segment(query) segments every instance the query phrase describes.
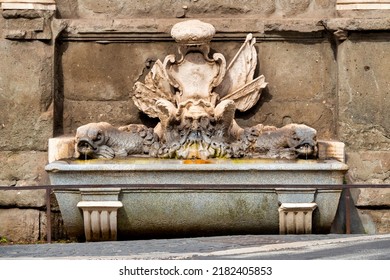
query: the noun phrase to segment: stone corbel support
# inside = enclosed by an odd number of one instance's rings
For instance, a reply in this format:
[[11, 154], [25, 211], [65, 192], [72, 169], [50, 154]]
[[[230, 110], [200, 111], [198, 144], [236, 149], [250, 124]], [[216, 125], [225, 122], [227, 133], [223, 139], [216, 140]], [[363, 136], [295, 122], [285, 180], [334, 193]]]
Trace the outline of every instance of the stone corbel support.
[[2, 15], [6, 20], [5, 37], [6, 39], [17, 40], [48, 40], [52, 39], [51, 22], [56, 10], [56, 5], [55, 0], [0, 0]]
[[279, 230], [280, 234], [312, 234], [312, 215], [313, 211], [317, 208], [317, 204], [313, 202], [314, 203], [282, 203], [279, 209]]
[[317, 207], [315, 200], [316, 188], [310, 189], [297, 188], [295, 189], [285, 189], [281, 188], [276, 190], [278, 195], [279, 205], [279, 234], [308, 234], [312, 233], [312, 213]]
[[77, 207], [83, 210], [84, 229], [86, 241], [115, 241], [117, 238], [117, 210], [123, 206], [122, 202], [118, 201], [120, 190], [120, 188], [84, 188], [80, 189], [82, 201], [77, 204]]
[[77, 207], [81, 208], [83, 212], [84, 225], [84, 229], [86, 241], [115, 241], [117, 238], [117, 210], [123, 206], [122, 202], [118, 201], [82, 201], [77, 204]]

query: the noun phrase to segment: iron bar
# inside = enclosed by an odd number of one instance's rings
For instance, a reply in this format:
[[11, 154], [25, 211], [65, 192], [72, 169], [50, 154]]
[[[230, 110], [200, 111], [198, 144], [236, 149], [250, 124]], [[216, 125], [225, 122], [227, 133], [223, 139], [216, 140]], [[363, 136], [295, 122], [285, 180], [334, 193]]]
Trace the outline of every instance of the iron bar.
[[346, 188], [345, 191], [345, 225], [346, 227], [345, 232], [346, 234], [350, 234], [351, 232], [351, 215], [350, 211], [351, 203], [350, 194], [351, 196], [350, 189], [351, 188]]
[[111, 188], [134, 189], [178, 189], [176, 188], [185, 189], [233, 189], [237, 188], [244, 189], [272, 189], [295, 188], [335, 189], [339, 190], [361, 188], [390, 188], [389, 184], [339, 184], [326, 185], [320, 184], [321, 185], [289, 184], [219, 184], [89, 184], [85, 185], [50, 185], [28, 186], [0, 186], [0, 190], [33, 190], [44, 189], [57, 190], [91, 188]]
[[47, 235], [46, 240], [47, 238], [47, 243], [51, 243], [52, 228], [51, 225], [51, 200], [50, 196], [51, 194], [51, 190], [50, 188], [46, 188], [46, 216], [47, 221], [46, 230]]

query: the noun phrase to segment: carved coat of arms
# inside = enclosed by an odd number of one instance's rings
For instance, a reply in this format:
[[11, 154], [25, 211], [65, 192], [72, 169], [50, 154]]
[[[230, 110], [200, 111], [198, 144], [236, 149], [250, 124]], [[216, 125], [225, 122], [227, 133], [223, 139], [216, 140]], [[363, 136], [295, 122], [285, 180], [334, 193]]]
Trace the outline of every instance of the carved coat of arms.
[[215, 53], [210, 57], [210, 42], [215, 33], [215, 28], [210, 24], [195, 20], [189, 20], [174, 25], [170, 33], [178, 45], [178, 55], [167, 55], [163, 61], [157, 60], [143, 82], [137, 82], [134, 86], [132, 98], [136, 106], [147, 115], [160, 120], [156, 127], [151, 128], [141, 125], [132, 125], [116, 128], [107, 123], [92, 123], [79, 127], [76, 134], [76, 146], [79, 153], [92, 158], [109, 158], [132, 155], [145, 155], [162, 158], [195, 159], [243, 157], [284, 158], [290, 159], [302, 156], [313, 157], [317, 154], [316, 132], [313, 128], [300, 124], [292, 124], [279, 128], [259, 124], [252, 127], [239, 127], [234, 118], [236, 110], [245, 111], [251, 108], [258, 102], [262, 91], [267, 85], [263, 75], [254, 78], [257, 61], [257, 55], [252, 34], [248, 34], [243, 44], [228, 65], [222, 53]]

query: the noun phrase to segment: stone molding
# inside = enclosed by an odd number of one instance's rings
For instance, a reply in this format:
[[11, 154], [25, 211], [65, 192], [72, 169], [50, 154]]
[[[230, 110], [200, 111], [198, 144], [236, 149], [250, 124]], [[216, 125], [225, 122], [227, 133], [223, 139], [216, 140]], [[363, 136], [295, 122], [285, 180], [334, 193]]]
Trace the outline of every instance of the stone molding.
[[54, 0], [0, 0], [1, 9], [3, 18], [6, 18], [5, 30], [4, 34], [6, 39], [17, 40], [50, 40], [52, 37], [51, 26], [51, 22], [54, 16], [56, 9], [56, 4]]
[[390, 1], [388, 0], [337, 0], [336, 6], [336, 10], [385, 10], [390, 9]]
[[55, 11], [56, 9], [56, 5], [55, 0], [0, 0], [1, 8], [4, 10], [50, 10]]
[[43, 0], [39, 1], [29, 1], [25, 0], [24, 2], [20, 1], [2, 0], [1, 8], [4, 10], [45, 10], [54, 11], [56, 10], [56, 6], [54, 1], [50, 1], [44, 2]]
[[[318, 18], [304, 19], [287, 19], [283, 20], [277, 19], [272, 20], [268, 19], [248, 18], [218, 18], [207, 18], [202, 20], [209, 22], [216, 28], [216, 34], [212, 41], [242, 41], [248, 32], [252, 33], [258, 42], [265, 41], [310, 40], [325, 40], [327, 32], [335, 32], [341, 30], [346, 32], [351, 31], [369, 31], [390, 30], [390, 27], [388, 18], [332, 18], [322, 19]], [[89, 19], [54, 19], [55, 25], [60, 27], [63, 32], [61, 35], [61, 40], [66, 41], [93, 41], [104, 44], [119, 42], [140, 42], [163, 41], [173, 41], [169, 33], [170, 28], [180, 20], [176, 19], [149, 19], [136, 18], [132, 19], [122, 19], [106, 20], [102, 19], [98, 21]]]

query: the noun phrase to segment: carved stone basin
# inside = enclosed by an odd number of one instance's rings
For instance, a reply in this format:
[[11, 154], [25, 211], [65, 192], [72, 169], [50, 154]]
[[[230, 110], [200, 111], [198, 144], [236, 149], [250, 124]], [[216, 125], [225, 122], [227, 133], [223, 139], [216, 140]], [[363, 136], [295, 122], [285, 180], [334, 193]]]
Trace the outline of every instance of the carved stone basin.
[[[331, 190], [314, 186], [325, 184], [342, 184], [347, 165], [337, 160], [282, 160], [260, 159], [236, 159], [184, 160], [141, 158], [128, 158], [115, 160], [75, 160], [55, 161], [46, 166], [52, 185], [117, 184], [119, 188], [77, 189], [55, 192], [68, 233], [71, 238], [83, 239], [84, 234], [83, 213], [76, 205], [81, 201], [119, 201], [124, 205], [117, 210], [117, 237], [121, 239], [191, 236], [200, 236], [214, 234], [272, 234], [283, 233], [289, 225], [280, 226], [280, 219], [288, 216], [286, 210], [281, 214], [280, 205], [295, 204], [294, 213], [298, 213], [297, 204], [303, 206], [301, 213], [310, 215], [309, 220], [312, 224], [308, 232], [302, 231], [297, 224], [289, 233], [328, 233], [337, 211], [341, 190]], [[283, 189], [283, 184], [311, 184], [314, 188], [306, 189], [301, 188]], [[120, 189], [120, 184], [134, 184], [132, 188]], [[305, 205], [314, 203], [316, 207], [307, 210]], [[266, 185], [260, 188], [251, 186], [253, 184]]]

